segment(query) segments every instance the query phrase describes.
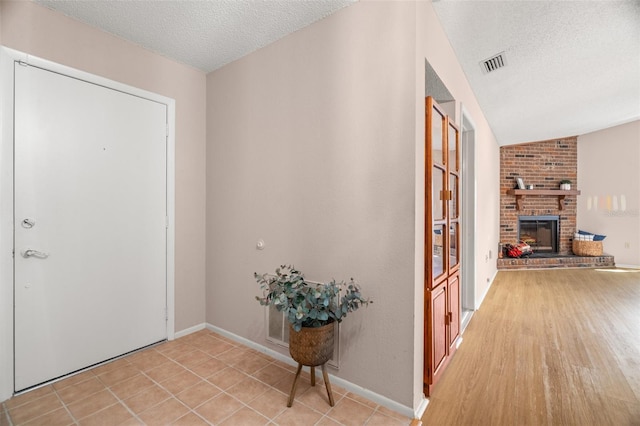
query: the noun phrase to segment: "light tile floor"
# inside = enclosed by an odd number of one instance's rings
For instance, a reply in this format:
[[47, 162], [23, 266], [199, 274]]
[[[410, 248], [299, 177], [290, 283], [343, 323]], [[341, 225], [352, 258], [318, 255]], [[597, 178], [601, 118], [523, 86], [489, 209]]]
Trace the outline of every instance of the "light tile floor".
[[332, 386], [335, 403], [333, 408], [329, 406], [323, 381], [318, 379], [314, 388], [310, 385], [308, 367], [299, 382], [293, 406], [287, 409], [286, 404], [295, 373], [295, 368], [210, 331], [204, 330], [155, 346], [57, 382], [12, 398], [0, 404], [0, 426], [23, 425], [168, 425], [303, 425], [410, 425], [410, 419], [336, 386]]

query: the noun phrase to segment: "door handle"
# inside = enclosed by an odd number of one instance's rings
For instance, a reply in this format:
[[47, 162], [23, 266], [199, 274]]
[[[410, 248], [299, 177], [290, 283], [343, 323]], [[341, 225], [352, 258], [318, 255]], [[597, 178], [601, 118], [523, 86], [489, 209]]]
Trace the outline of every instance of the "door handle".
[[50, 254], [31, 249], [28, 249], [21, 252], [21, 253], [24, 258], [34, 257], [44, 259], [48, 257], [49, 255]]

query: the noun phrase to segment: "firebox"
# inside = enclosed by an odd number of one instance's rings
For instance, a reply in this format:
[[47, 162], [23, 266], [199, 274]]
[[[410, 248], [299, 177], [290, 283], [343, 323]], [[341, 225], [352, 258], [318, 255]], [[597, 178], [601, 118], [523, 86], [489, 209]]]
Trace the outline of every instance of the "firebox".
[[546, 216], [519, 216], [518, 221], [518, 240], [523, 241], [529, 244], [535, 253], [557, 253], [559, 245], [559, 230], [560, 220], [559, 216], [554, 216], [548, 215]]

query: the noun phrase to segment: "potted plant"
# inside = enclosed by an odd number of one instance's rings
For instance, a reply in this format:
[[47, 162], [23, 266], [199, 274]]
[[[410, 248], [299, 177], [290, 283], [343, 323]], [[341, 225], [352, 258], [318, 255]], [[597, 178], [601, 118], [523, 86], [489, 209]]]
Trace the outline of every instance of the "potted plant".
[[262, 306], [274, 306], [279, 312], [284, 312], [289, 322], [289, 351], [292, 357], [298, 364], [298, 368], [289, 399], [288, 406], [292, 406], [297, 380], [303, 365], [311, 366], [311, 384], [315, 385], [315, 374], [314, 367], [321, 365], [330, 405], [334, 406], [325, 364], [333, 355], [334, 341], [334, 323], [340, 322], [350, 313], [373, 302], [362, 297], [359, 286], [352, 279], [347, 283], [333, 280], [327, 283], [313, 283], [305, 280], [304, 275], [292, 266], [283, 265], [275, 270], [275, 275], [253, 273], [263, 292], [263, 297], [255, 296]]
[[571, 188], [571, 181], [567, 179], [564, 179], [560, 181], [560, 189], [563, 190], [570, 190]]

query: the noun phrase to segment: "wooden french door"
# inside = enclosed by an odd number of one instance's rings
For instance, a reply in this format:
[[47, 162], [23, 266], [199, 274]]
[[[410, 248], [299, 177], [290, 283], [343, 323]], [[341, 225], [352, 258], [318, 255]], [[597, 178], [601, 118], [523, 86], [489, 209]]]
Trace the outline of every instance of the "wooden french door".
[[455, 351], [460, 329], [460, 201], [460, 157], [459, 130], [442, 109], [431, 97], [427, 97], [425, 102], [426, 112], [425, 147], [425, 283], [425, 343], [424, 392], [428, 396]]

